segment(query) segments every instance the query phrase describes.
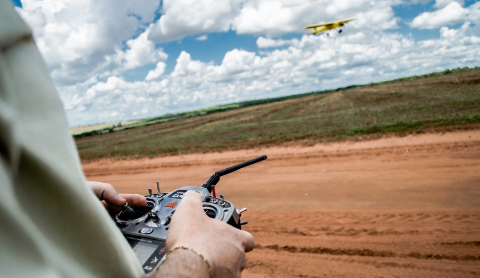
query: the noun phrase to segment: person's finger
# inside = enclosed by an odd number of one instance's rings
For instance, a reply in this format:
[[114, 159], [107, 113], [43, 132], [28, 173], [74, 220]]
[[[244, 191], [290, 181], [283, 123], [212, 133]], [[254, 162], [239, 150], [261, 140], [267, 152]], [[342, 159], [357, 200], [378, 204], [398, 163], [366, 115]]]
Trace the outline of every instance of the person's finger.
[[183, 194], [182, 201], [176, 210], [175, 214], [180, 214], [187, 213], [189, 214], [194, 213], [203, 212], [203, 203], [201, 197], [201, 195], [197, 192], [192, 190], [188, 190], [190, 191], [187, 191]]
[[106, 202], [105, 201], [101, 201], [101, 203], [105, 208], [108, 212], [108, 208], [109, 208]]
[[126, 200], [117, 193], [113, 187], [109, 183], [110, 187], [105, 187], [105, 189], [103, 192], [103, 200], [107, 202], [105, 203], [115, 206], [122, 206], [126, 204]]
[[124, 207], [123, 206], [121, 207], [110, 206], [112, 205], [108, 206], [107, 210], [108, 210], [110, 214], [114, 215], [122, 211], [123, 209], [124, 211]]
[[144, 196], [137, 194], [121, 194], [119, 195], [127, 201], [130, 206], [135, 207], [142, 207], [146, 206], [147, 202], [146, 198]]
[[244, 231], [239, 231], [242, 232], [242, 237], [243, 235], [245, 242], [244, 240], [245, 248], [245, 252], [249, 252], [253, 250], [255, 246], [255, 244], [253, 236], [248, 232]]
[[202, 201], [200, 193], [197, 192], [193, 190], [189, 190], [185, 192], [182, 198], [182, 202], [185, 201], [193, 203], [197, 205], [202, 206]]
[[94, 193], [100, 200], [104, 200], [107, 204], [115, 206], [121, 206], [125, 205], [126, 201], [125, 199], [118, 195], [114, 188], [111, 184], [99, 182], [89, 182], [91, 188]]

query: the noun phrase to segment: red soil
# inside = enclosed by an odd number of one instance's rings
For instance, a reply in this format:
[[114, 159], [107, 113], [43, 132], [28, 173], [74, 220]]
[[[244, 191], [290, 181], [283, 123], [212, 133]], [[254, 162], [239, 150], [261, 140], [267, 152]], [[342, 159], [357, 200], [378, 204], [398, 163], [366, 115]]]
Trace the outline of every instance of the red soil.
[[248, 207], [241, 220], [250, 222], [243, 228], [254, 235], [257, 246], [248, 256], [244, 277], [466, 277], [480, 276], [480, 129], [439, 134], [422, 134], [359, 142], [320, 144], [310, 147], [279, 147], [218, 153], [196, 154], [133, 160], [103, 160], [83, 163], [87, 179], [112, 183], [119, 192], [147, 194], [147, 188], [155, 188], [155, 181], [160, 181], [162, 192], [188, 185], [200, 186], [216, 171], [263, 154], [268, 156], [267, 160], [223, 177], [217, 187], [217, 194], [223, 194], [239, 208]]

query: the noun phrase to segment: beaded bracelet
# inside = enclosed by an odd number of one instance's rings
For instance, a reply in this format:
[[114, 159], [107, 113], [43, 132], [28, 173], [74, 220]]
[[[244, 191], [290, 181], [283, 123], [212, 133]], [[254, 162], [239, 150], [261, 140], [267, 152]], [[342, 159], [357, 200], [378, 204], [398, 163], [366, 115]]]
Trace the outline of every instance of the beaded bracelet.
[[213, 278], [212, 269], [210, 264], [203, 254], [190, 247], [181, 245], [171, 248], [169, 251], [168, 250], [165, 256], [165, 262], [167, 259], [168, 255], [176, 250], [181, 249], [187, 250], [191, 251], [201, 257], [202, 259], [206, 264], [209, 271], [210, 277], [211, 278]]

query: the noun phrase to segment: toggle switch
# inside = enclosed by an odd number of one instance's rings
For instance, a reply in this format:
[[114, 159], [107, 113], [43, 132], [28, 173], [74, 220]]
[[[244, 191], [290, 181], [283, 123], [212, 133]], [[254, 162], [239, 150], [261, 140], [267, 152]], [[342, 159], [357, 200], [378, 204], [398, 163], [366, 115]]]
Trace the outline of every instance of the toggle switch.
[[240, 210], [237, 209], [237, 213], [240, 217], [242, 213], [248, 210], [246, 209], [248, 208], [243, 208]]

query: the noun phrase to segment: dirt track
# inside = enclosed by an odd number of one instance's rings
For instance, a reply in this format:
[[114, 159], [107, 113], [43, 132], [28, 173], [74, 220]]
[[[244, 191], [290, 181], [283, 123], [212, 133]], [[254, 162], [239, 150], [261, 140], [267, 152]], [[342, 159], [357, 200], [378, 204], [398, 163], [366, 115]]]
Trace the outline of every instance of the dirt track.
[[201, 186], [215, 171], [263, 154], [268, 155], [268, 160], [223, 177], [217, 188], [217, 194], [223, 194], [239, 208], [249, 207], [241, 219], [250, 223], [244, 228], [254, 234], [257, 248], [247, 255], [247, 266], [243, 277], [480, 277], [480, 130], [439, 134], [425, 134], [352, 143], [336, 143], [307, 147], [273, 148], [134, 160], [85, 162], [83, 166], [88, 179], [110, 182], [121, 192], [146, 194], [149, 187], [154, 188], [156, 180], [160, 181], [162, 191], [169, 191], [185, 185]]

